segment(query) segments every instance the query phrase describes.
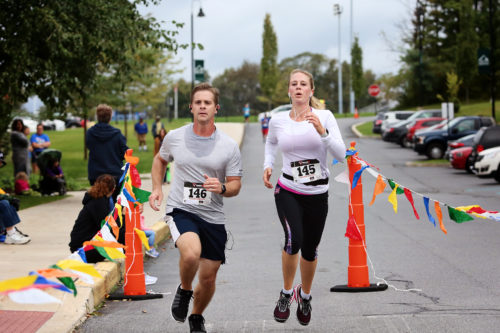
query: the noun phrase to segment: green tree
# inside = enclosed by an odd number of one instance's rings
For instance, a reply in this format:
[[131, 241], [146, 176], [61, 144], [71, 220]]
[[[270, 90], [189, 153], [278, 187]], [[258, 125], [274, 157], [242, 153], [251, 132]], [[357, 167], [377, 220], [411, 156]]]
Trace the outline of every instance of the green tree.
[[264, 29], [262, 37], [263, 43], [263, 55], [261, 61], [259, 75], [260, 88], [263, 96], [264, 96], [268, 103], [268, 108], [270, 108], [273, 102], [272, 98], [276, 90], [276, 88], [279, 78], [279, 73], [277, 63], [277, 56], [278, 52], [277, 43], [277, 38], [272, 25], [270, 14], [266, 14], [264, 22]]
[[459, 13], [459, 30], [457, 39], [456, 67], [458, 76], [462, 79], [465, 92], [465, 99], [468, 104], [469, 101], [470, 86], [475, 75], [477, 75], [477, 59], [478, 38], [475, 31], [473, 5], [472, 0], [463, 0], [460, 2]]
[[362, 50], [359, 45], [359, 41], [358, 37], [355, 37], [351, 52], [351, 70], [352, 88], [355, 94], [356, 102], [358, 102], [358, 99], [362, 97], [363, 94], [366, 90], [366, 85], [364, 81], [363, 70], [363, 65], [362, 63], [363, 59]]
[[[67, 107], [78, 99], [85, 115], [90, 107], [89, 98], [96, 90], [99, 73], [108, 73], [127, 83], [131, 69], [130, 57], [140, 46], [147, 46], [175, 51], [179, 46], [175, 40], [176, 31], [164, 31], [153, 18], [145, 18], [140, 15], [137, 8], [139, 3], [148, 4], [149, 0], [91, 0], [80, 2], [60, 0], [27, 0], [23, 1], [5, 0], [0, 3], [0, 97], [0, 132], [4, 132], [10, 120], [14, 106], [27, 100], [28, 96], [35, 94], [52, 110], [64, 113]], [[175, 29], [183, 26], [174, 22]]]

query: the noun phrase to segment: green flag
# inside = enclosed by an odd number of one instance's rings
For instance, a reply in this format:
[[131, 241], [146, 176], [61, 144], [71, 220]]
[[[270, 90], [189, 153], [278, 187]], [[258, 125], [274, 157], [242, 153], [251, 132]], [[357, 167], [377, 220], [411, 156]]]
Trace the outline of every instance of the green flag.
[[[74, 296], [78, 295], [77, 294], [77, 289], [72, 278], [70, 277], [59, 277], [61, 278], [57, 278], [60, 282], [68, 288], [72, 290], [73, 290]], [[57, 265], [52, 265], [48, 268], [60, 269], [58, 270], [63, 270], [62, 268]]]
[[448, 206], [448, 211], [450, 219], [456, 222], [457, 223], [461, 223], [474, 220], [473, 219], [473, 217], [472, 217], [468, 214], [464, 212]]
[[[388, 179], [388, 183], [393, 191], [396, 185], [392, 179]], [[399, 185], [396, 191], [396, 194], [399, 195], [404, 193], [404, 188], [403, 188], [400, 186]]]
[[136, 198], [141, 204], [149, 201], [149, 197], [151, 194], [151, 192], [140, 189], [132, 186], [132, 190]]

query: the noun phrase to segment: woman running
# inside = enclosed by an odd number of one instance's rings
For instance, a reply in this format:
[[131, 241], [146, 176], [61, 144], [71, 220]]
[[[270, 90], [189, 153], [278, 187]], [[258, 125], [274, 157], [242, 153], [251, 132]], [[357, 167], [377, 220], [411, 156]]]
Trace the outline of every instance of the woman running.
[[[311, 318], [311, 289], [317, 263], [317, 248], [320, 242], [328, 211], [328, 182], [329, 172], [326, 159], [328, 151], [336, 160], [343, 161], [345, 156], [346, 148], [333, 113], [328, 110], [315, 109], [319, 106], [319, 102], [314, 96], [314, 84], [312, 75], [306, 71], [297, 68], [289, 75], [288, 94], [292, 103], [292, 109], [288, 112], [279, 113], [273, 116], [269, 125], [269, 131], [266, 143], [263, 179], [265, 187], [273, 188], [270, 179], [273, 169], [276, 150], [281, 149], [283, 163], [280, 176], [274, 191], [277, 212], [284, 230], [285, 241], [282, 253], [282, 268], [284, 284], [274, 311], [274, 319], [279, 322], [284, 322], [289, 318], [291, 301], [296, 300], [298, 304], [296, 315], [300, 324], [308, 325]], [[299, 249], [301, 253], [300, 261], [301, 283], [294, 288], [293, 283], [299, 260]]]

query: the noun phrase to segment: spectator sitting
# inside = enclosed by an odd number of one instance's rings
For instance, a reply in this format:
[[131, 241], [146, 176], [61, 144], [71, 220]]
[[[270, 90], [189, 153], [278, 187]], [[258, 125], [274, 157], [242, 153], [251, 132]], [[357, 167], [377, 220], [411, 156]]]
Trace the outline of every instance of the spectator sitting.
[[34, 190], [30, 188], [28, 175], [24, 172], [21, 171], [16, 174], [15, 181], [15, 194], [18, 195], [25, 195], [40, 196], [40, 193], [35, 191]]
[[154, 246], [155, 237], [155, 233], [154, 230], [145, 227], [144, 221], [145, 219], [143, 215], [141, 215], [140, 220], [140, 229], [145, 232], [147, 239], [148, 237], [148, 244], [151, 250], [147, 250], [145, 254], [151, 257], [156, 258], [159, 256], [159, 253]]
[[52, 161], [52, 165], [46, 168], [43, 175], [44, 178], [41, 183], [41, 189], [42, 193], [50, 195], [54, 192], [58, 192], [60, 196], [66, 194], [66, 184], [63, 171], [60, 166], [60, 162], [57, 160]]
[[[101, 228], [101, 222], [111, 211], [114, 205], [111, 197], [115, 189], [115, 181], [114, 177], [108, 174], [103, 174], [98, 177], [92, 186], [85, 195], [82, 201], [83, 207], [76, 220], [70, 235], [71, 239], [69, 245], [71, 253], [82, 247], [84, 242], [92, 239]], [[93, 249], [85, 252], [88, 263], [95, 263], [100, 261], [104, 261], [105, 258], [99, 254], [97, 250]], [[121, 228], [120, 231], [124, 230], [126, 228]]]
[[7, 244], [19, 245], [28, 243], [31, 240], [29, 236], [21, 232], [16, 226], [16, 225], [20, 223], [20, 219], [14, 206], [10, 204], [9, 200], [3, 199], [0, 202], [0, 242]]

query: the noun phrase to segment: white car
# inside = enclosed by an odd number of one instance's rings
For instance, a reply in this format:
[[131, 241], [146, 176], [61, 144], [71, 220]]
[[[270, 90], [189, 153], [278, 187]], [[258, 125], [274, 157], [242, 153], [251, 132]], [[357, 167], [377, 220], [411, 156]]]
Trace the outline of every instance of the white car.
[[[288, 111], [292, 109], [292, 105], [290, 104], [285, 104], [287, 105], [282, 105], [275, 108], [269, 111], [271, 118], [275, 113]], [[258, 114], [258, 120], [260, 123], [261, 119], [263, 119], [266, 112], [262, 112]]]
[[384, 117], [382, 121], [381, 128], [381, 133], [382, 135], [385, 131], [389, 129], [391, 125], [396, 123], [402, 120], [405, 120], [409, 118], [414, 112], [415, 111], [389, 111], [384, 114]]
[[497, 182], [500, 182], [500, 147], [492, 147], [494, 148], [487, 149], [480, 152], [476, 160], [475, 166], [476, 174], [480, 177], [494, 177]]

